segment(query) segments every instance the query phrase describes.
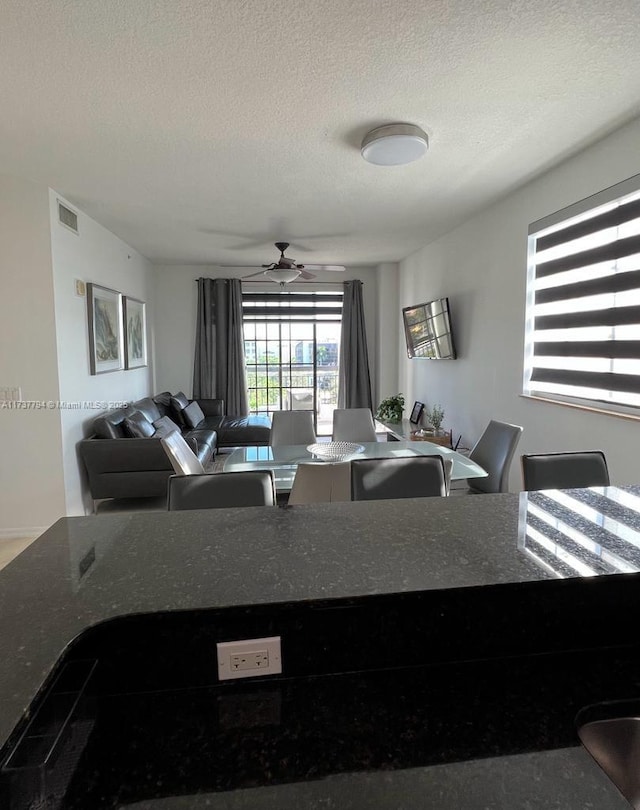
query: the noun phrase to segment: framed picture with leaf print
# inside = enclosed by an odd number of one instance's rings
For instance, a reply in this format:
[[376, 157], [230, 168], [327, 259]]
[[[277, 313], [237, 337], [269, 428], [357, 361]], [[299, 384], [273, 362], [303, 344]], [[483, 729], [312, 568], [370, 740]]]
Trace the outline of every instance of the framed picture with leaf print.
[[122, 306], [122, 294], [117, 291], [91, 283], [87, 283], [87, 298], [90, 371], [91, 375], [113, 372], [124, 369], [124, 356]]
[[132, 369], [147, 366], [146, 319], [146, 306], [145, 302], [125, 295], [124, 299], [125, 349], [125, 369]]

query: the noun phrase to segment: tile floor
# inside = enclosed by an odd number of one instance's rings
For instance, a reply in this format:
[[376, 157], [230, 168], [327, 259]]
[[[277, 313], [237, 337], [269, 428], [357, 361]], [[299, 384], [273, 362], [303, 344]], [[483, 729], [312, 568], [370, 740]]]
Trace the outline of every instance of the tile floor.
[[4, 568], [7, 565], [35, 540], [36, 538], [32, 536], [30, 537], [19, 538], [8, 540], [0, 541], [0, 569]]

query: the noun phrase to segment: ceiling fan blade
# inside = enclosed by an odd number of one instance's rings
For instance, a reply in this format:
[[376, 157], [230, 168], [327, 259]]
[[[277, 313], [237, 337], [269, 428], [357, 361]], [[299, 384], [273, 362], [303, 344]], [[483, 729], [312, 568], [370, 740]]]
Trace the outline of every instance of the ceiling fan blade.
[[300, 277], [305, 279], [306, 280], [314, 279], [316, 277], [315, 274], [309, 272], [305, 269], [301, 269], [300, 272]]
[[310, 264], [306, 264], [303, 266], [307, 269], [316, 270], [337, 271], [342, 272], [346, 270], [345, 266], [337, 265], [332, 265]]
[[243, 264], [235, 263], [224, 262], [220, 263], [220, 267], [228, 268], [241, 269], [257, 269], [263, 266], [261, 265], [248, 265], [244, 263]]
[[246, 279], [253, 278], [259, 276], [263, 276], [266, 271], [262, 270], [260, 271], [241, 278]]

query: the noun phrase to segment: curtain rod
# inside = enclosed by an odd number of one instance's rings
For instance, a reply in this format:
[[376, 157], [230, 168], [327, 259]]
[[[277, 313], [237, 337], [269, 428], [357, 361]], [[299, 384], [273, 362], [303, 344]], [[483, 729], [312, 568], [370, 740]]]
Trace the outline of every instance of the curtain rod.
[[[304, 286], [329, 285], [335, 286], [337, 284], [342, 284], [343, 282], [313, 281], [308, 282], [289, 282], [284, 285], [286, 287], [296, 284]], [[244, 281], [241, 283], [252, 284], [252, 283], [259, 284], [264, 284], [264, 281], [257, 280], [255, 281]]]
[[[327, 285], [335, 286], [337, 284], [341, 284], [344, 282], [312, 281], [307, 281], [303, 282], [289, 282], [285, 284], [285, 287], [289, 287], [293, 284], [303, 285], [304, 286]], [[270, 283], [267, 281], [262, 280], [248, 281], [244, 281], [240, 279], [243, 284], [263, 284]], [[199, 279], [193, 279], [197, 283]], [[269, 282], [273, 283], [278, 284], [277, 282]]]

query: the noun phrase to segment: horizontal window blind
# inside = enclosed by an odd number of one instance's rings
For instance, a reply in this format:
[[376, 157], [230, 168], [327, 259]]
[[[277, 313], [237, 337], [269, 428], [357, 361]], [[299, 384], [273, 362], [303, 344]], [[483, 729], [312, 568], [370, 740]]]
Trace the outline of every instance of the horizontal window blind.
[[243, 317], [244, 321], [253, 320], [272, 320], [303, 321], [307, 320], [330, 321], [341, 321], [343, 294], [334, 292], [317, 292], [277, 291], [273, 293], [258, 292], [252, 293], [243, 292]]
[[556, 222], [530, 234], [524, 381], [524, 393], [566, 400], [587, 400], [614, 406], [640, 407], [640, 192], [638, 183], [635, 191], [628, 193], [628, 181], [624, 181], [625, 195], [615, 198], [615, 188], [610, 190], [612, 199], [599, 204], [576, 215], [558, 213]]

